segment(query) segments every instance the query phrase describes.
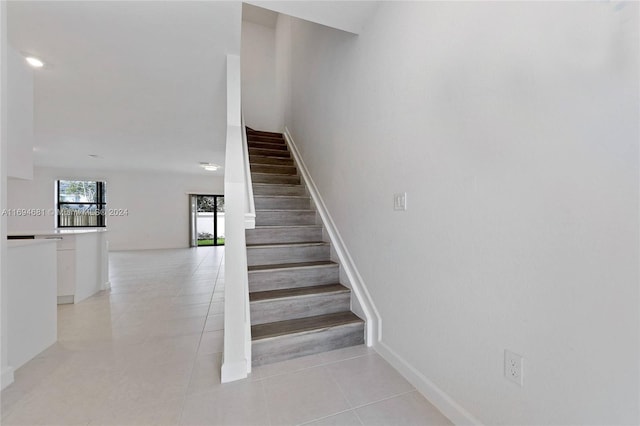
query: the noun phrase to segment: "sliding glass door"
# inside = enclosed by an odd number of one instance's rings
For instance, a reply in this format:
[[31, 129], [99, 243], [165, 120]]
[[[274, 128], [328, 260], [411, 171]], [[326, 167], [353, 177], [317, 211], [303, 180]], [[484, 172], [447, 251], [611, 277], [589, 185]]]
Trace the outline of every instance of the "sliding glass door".
[[190, 197], [190, 239], [192, 247], [224, 245], [225, 233], [225, 227], [224, 196], [218, 195], [210, 195], [192, 194]]

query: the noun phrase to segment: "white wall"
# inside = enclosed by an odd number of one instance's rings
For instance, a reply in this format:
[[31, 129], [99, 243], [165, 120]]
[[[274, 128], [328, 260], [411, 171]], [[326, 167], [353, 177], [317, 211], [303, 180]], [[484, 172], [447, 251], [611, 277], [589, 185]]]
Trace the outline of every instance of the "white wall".
[[278, 100], [276, 89], [276, 65], [275, 42], [275, 28], [268, 27], [244, 20], [242, 24], [242, 34], [241, 61], [242, 107], [247, 126], [259, 130], [281, 132], [283, 128], [284, 119], [280, 108], [275, 107]]
[[[127, 209], [126, 216], [107, 216], [107, 222], [109, 246], [110, 250], [120, 250], [178, 248], [189, 246], [189, 200], [188, 193], [222, 194], [223, 190], [222, 177], [213, 175], [194, 175], [146, 172], [54, 169], [35, 167], [33, 182], [9, 178], [8, 187], [8, 208], [13, 209], [54, 209], [54, 184], [56, 179], [72, 179], [105, 180], [107, 184], [107, 209]], [[10, 232], [50, 230], [55, 227], [55, 217], [48, 215], [42, 216], [8, 217], [8, 228]]]
[[[286, 123], [382, 316], [382, 344], [485, 424], [639, 424], [638, 183], [638, 3], [384, 2], [358, 37], [295, 19], [292, 29], [292, 119]], [[509, 349], [525, 357], [524, 387], [519, 387], [503, 378], [503, 351]], [[393, 193], [408, 192], [408, 211], [393, 212]]]
[[[7, 99], [7, 45], [7, 13], [6, 2], [0, 2], [0, 211], [7, 207]], [[0, 387], [4, 388], [14, 381], [13, 370], [8, 364], [7, 325], [8, 311], [7, 290], [7, 275], [6, 271], [7, 259], [7, 217], [0, 214], [0, 383]]]
[[365, 25], [368, 19], [377, 7], [380, 2], [376, 1], [329, 1], [325, 0], [319, 1], [268, 1], [261, 0], [257, 1], [249, 1], [247, 3], [291, 16], [331, 27], [356, 34], [360, 33]]
[[33, 71], [22, 56], [12, 47], [8, 46], [7, 52], [8, 66], [8, 112], [8, 154], [9, 159], [7, 172], [8, 176], [26, 179], [31, 179], [33, 175], [34, 118], [34, 84]]

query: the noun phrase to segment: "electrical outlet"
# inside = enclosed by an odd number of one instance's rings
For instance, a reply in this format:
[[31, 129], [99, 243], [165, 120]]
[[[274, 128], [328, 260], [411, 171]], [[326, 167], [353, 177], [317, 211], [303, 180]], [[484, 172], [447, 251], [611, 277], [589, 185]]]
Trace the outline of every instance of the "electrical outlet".
[[406, 204], [406, 200], [407, 196], [406, 192], [402, 193], [398, 193], [394, 194], [394, 210], [399, 211], [404, 211], [407, 209]]
[[504, 374], [507, 379], [517, 384], [522, 387], [523, 385], [523, 357], [519, 355], [508, 350], [505, 350], [504, 355]]

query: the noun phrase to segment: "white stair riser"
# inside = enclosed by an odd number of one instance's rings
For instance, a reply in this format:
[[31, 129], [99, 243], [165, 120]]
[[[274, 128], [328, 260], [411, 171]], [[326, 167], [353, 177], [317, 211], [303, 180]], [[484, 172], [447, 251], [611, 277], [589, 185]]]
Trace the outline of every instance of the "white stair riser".
[[340, 312], [350, 310], [350, 292], [343, 292], [341, 293], [323, 294], [309, 295], [285, 299], [251, 302], [251, 324], [254, 325], [287, 320]]
[[249, 292], [275, 290], [289, 288], [294, 288], [336, 283], [339, 282], [339, 269], [337, 264], [330, 266], [325, 266], [265, 271], [252, 271], [248, 273]]
[[328, 245], [321, 245], [317, 246], [271, 247], [267, 248], [247, 247], [247, 266], [280, 264], [287, 263], [293, 263], [329, 260], [330, 253], [330, 249]]

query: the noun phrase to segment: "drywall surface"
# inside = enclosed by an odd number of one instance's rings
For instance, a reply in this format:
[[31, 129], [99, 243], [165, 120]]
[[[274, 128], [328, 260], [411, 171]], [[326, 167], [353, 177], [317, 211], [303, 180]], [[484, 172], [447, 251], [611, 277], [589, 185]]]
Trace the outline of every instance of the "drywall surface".
[[283, 128], [283, 114], [281, 109], [277, 108], [276, 79], [275, 29], [244, 20], [242, 24], [241, 72], [242, 108], [247, 126], [260, 130], [281, 132]]
[[[45, 168], [36, 167], [33, 181], [8, 179], [8, 209], [53, 209], [55, 201], [54, 186], [57, 179], [103, 180], [107, 182], [107, 209], [115, 212], [106, 217], [110, 250], [157, 249], [166, 248], [180, 248], [189, 246], [189, 193], [214, 194], [223, 194], [222, 176], [218, 176], [126, 171], [98, 170], [80, 170]], [[55, 226], [55, 217], [46, 213], [42, 215], [14, 216], [8, 217], [8, 232], [52, 230]]]
[[8, 132], [7, 148], [8, 162], [7, 176], [28, 179], [33, 177], [34, 118], [34, 86], [33, 71], [28, 65], [23, 57], [12, 47], [8, 46], [7, 52], [8, 68], [7, 84], [8, 92], [7, 96]]
[[[385, 2], [357, 37], [296, 19], [291, 26], [291, 120], [286, 123], [382, 317], [382, 343], [485, 424], [639, 424], [638, 159], [638, 39], [638, 3]], [[523, 388], [503, 378], [503, 351], [508, 349], [525, 357]], [[393, 194], [407, 192], [407, 211], [393, 210]]]
[[247, 3], [267, 9], [327, 26], [352, 33], [357, 34], [361, 32], [366, 24], [368, 19], [375, 10], [380, 2], [376, 1], [249, 1]]

